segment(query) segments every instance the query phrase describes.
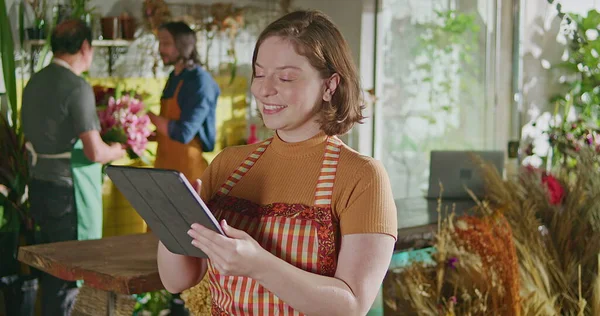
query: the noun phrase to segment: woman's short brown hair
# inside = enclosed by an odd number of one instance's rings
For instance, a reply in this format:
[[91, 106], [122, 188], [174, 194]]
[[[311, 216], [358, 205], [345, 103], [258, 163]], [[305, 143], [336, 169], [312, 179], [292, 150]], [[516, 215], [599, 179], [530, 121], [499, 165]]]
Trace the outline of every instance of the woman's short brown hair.
[[355, 123], [360, 123], [363, 118], [362, 112], [364, 108], [358, 73], [351, 56], [351, 51], [346, 41], [337, 27], [328, 16], [318, 10], [292, 12], [278, 19], [265, 28], [257, 40], [252, 59], [253, 79], [255, 75], [255, 65], [259, 48], [266, 39], [273, 36], [281, 37], [291, 41], [294, 45], [297, 53], [307, 58], [311, 65], [318, 70], [324, 80], [336, 73], [340, 76], [340, 82], [330, 102], [323, 101], [320, 109], [316, 109], [321, 115], [321, 129], [329, 136], [345, 134], [352, 128]]

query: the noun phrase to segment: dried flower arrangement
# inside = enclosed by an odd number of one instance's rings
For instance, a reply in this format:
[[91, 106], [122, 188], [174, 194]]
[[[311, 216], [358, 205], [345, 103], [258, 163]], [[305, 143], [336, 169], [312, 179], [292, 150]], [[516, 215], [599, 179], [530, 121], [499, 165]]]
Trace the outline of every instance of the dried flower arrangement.
[[600, 169], [593, 149], [584, 148], [575, 155], [576, 164], [568, 168], [559, 165], [551, 174], [535, 168], [524, 168], [518, 177], [505, 181], [493, 166], [482, 163], [482, 171], [486, 183], [487, 199], [478, 202], [479, 215], [456, 218], [452, 214], [441, 222], [435, 242], [434, 264], [428, 266], [416, 262], [391, 274], [392, 298], [385, 301], [389, 307], [404, 314], [423, 315], [600, 315], [600, 279], [598, 272], [600, 245]]

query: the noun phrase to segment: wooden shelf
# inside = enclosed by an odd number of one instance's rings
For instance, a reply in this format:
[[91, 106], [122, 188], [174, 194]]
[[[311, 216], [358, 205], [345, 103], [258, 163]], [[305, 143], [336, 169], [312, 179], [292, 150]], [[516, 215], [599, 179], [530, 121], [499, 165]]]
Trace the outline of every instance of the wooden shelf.
[[[108, 52], [108, 72], [109, 76], [112, 76], [113, 66], [115, 58], [115, 54], [121, 54], [118, 52], [127, 51], [129, 46], [133, 43], [133, 40], [117, 39], [113, 40], [92, 40], [92, 47], [105, 48]], [[35, 53], [39, 53], [42, 47], [46, 44], [46, 40], [42, 39], [37, 40], [29, 40], [25, 41], [25, 47], [28, 47], [31, 55], [31, 73], [35, 72], [34, 71], [34, 67]]]
[[[93, 40], [92, 42], [92, 46], [99, 47], [126, 47], [130, 46], [133, 41], [132, 40], [116, 39], [114, 40]], [[25, 42], [29, 45], [34, 46], [42, 46], [44, 45], [46, 41], [42, 39], [38, 40], [28, 40]]]

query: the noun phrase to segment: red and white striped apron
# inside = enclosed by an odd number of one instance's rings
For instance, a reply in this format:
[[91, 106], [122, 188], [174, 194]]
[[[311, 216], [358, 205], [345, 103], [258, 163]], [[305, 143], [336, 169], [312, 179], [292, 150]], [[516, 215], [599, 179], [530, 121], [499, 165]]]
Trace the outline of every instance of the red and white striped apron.
[[[209, 204], [217, 219], [226, 219], [229, 225], [246, 232], [251, 236], [264, 248], [276, 256], [297, 267], [316, 274], [331, 276], [335, 274], [340, 241], [339, 222], [332, 212], [331, 203], [334, 182], [342, 144], [340, 140], [334, 137], [329, 137], [326, 143], [326, 147], [315, 193], [314, 205], [277, 203], [262, 205], [228, 195], [231, 190], [252, 167], [266, 150], [271, 142], [271, 139], [264, 141], [229, 177]], [[220, 274], [209, 261], [208, 269], [212, 302], [212, 315], [301, 315], [250, 277], [225, 276]]]

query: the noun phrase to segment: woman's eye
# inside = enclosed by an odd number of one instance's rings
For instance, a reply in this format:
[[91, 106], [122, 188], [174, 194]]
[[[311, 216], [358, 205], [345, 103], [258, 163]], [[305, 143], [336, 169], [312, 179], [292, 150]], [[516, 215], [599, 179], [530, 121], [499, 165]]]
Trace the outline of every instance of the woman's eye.
[[280, 78], [280, 81], [283, 82], [289, 82], [294, 81], [290, 79]]

